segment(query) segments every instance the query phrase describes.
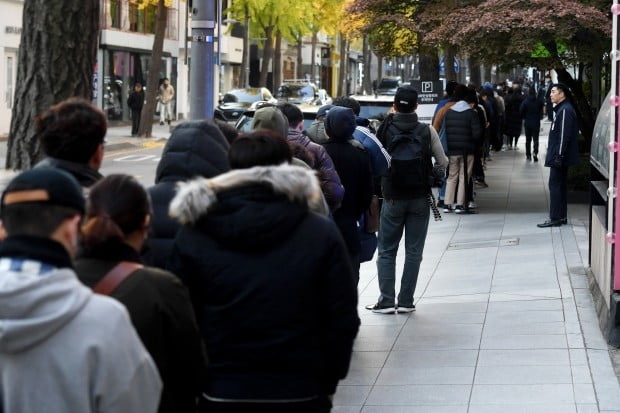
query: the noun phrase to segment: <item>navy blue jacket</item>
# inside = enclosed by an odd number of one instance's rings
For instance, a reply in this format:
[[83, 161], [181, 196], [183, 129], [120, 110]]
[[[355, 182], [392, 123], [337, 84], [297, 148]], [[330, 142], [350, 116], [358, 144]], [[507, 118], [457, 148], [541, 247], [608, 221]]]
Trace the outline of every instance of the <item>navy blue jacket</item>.
[[524, 125], [526, 128], [533, 129], [540, 128], [540, 121], [544, 105], [542, 101], [535, 96], [529, 96], [521, 103], [520, 110], [520, 114], [524, 121]]
[[554, 156], [559, 153], [563, 156], [563, 166], [570, 166], [579, 164], [578, 137], [578, 122], [575, 110], [570, 102], [565, 100], [554, 107], [554, 118], [548, 138], [548, 147], [545, 162], [545, 166], [552, 167]]

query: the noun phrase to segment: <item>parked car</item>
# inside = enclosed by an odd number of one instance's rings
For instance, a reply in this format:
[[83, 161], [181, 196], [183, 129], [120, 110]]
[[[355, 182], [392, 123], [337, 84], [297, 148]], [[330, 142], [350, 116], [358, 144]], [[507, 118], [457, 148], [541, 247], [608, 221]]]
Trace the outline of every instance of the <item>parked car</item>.
[[234, 89], [225, 93], [220, 104], [218, 107], [221, 111], [228, 121], [237, 121], [244, 111], [257, 102], [261, 102], [276, 103], [277, 101], [267, 88], [262, 87], [260, 88], [254, 88]]
[[[378, 126], [385, 118], [393, 106], [395, 97], [387, 95], [379, 95], [375, 96], [371, 95], [352, 95], [351, 97], [357, 100], [360, 105], [360, 117], [366, 118], [371, 121], [371, 125], [376, 129]], [[420, 104], [416, 110], [419, 121], [424, 123], [431, 124], [432, 118], [436, 105], [437, 104]]]
[[400, 76], [394, 76], [382, 78], [377, 86], [375, 93], [378, 95], [383, 95], [394, 96], [398, 87], [402, 85], [402, 81]]
[[316, 105], [320, 106], [326, 104], [330, 104], [331, 100], [326, 90], [317, 88], [317, 86], [309, 82], [295, 82], [285, 81], [278, 89], [276, 93], [276, 97], [279, 102], [287, 102], [295, 104], [303, 104]]
[[[238, 131], [243, 132], [249, 132], [252, 130], [251, 126], [254, 115], [256, 108], [252, 108], [244, 112], [237, 122], [235, 126]], [[308, 129], [309, 127], [316, 118], [316, 114], [320, 106], [315, 105], [301, 104], [299, 106], [302, 111], [304, 118], [303, 125], [304, 123], [304, 130]]]

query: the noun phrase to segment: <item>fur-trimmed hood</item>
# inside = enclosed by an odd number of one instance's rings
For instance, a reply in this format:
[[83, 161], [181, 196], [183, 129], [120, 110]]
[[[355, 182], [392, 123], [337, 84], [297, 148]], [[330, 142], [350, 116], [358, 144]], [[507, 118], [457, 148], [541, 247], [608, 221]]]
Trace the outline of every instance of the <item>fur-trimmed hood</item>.
[[276, 166], [261, 166], [245, 169], [234, 170], [220, 175], [211, 179], [198, 178], [187, 182], [178, 183], [178, 191], [170, 205], [169, 214], [183, 225], [194, 224], [203, 217], [215, 206], [219, 204], [218, 194], [230, 189], [256, 185], [268, 186], [275, 194], [284, 195], [289, 201], [307, 205], [309, 210], [318, 211], [323, 209], [323, 202], [322, 193], [314, 171], [309, 169], [287, 164]]

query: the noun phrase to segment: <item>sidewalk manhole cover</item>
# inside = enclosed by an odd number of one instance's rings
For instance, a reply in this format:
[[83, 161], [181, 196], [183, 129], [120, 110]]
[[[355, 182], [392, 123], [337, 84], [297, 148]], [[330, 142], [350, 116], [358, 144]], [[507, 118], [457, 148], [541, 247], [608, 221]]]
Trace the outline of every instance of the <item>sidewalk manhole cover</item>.
[[494, 247], [515, 246], [519, 245], [519, 238], [512, 238], [510, 239], [494, 240], [482, 241], [460, 242], [455, 242], [448, 244], [448, 250], [472, 249], [479, 248], [490, 248]]

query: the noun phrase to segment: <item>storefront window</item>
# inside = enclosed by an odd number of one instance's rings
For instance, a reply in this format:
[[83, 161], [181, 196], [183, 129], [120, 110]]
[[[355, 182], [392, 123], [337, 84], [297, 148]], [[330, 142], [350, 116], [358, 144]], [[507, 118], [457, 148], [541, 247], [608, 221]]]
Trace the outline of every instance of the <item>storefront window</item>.
[[[146, 83], [151, 63], [150, 55], [132, 52], [115, 50], [108, 50], [104, 53], [103, 94], [103, 110], [106, 114], [108, 119], [114, 121], [129, 121], [129, 111], [126, 104], [127, 98], [133, 87], [136, 82], [140, 82], [144, 87], [146, 92]], [[176, 89], [176, 76], [170, 75], [167, 72], [169, 60], [172, 59], [172, 72], [176, 73], [176, 58], [167, 57], [162, 59], [160, 74], [160, 79], [166, 76], [170, 78], [170, 82]]]

